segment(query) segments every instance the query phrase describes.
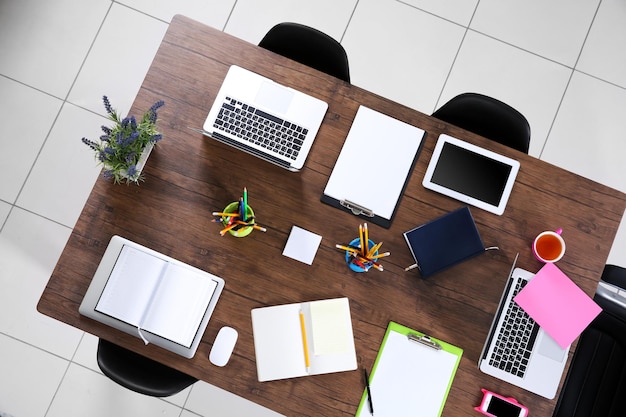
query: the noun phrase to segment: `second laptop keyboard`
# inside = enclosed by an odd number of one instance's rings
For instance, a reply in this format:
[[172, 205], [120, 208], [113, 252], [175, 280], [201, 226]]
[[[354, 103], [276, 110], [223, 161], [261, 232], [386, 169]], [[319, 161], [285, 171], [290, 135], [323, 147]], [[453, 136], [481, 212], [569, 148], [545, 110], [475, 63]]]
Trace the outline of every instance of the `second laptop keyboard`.
[[[511, 301], [505, 314], [504, 323], [497, 337], [494, 351], [490, 359], [490, 364], [504, 371], [520, 377], [524, 376], [539, 329], [539, 325], [516, 303]], [[519, 280], [514, 291], [513, 297], [529, 282], [525, 280]]]
[[295, 160], [308, 133], [308, 129], [267, 113], [259, 109], [227, 96], [214, 123], [214, 127], [248, 142], [263, 147], [269, 151], [286, 157]]

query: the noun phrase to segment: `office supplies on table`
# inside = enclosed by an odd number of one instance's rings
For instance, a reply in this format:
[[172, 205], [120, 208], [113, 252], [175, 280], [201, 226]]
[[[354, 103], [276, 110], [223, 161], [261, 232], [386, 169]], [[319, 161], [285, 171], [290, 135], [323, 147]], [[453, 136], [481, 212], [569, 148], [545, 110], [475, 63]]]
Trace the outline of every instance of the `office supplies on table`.
[[535, 275], [532, 281], [521, 290], [514, 300], [532, 318], [563, 348], [570, 345], [602, 310], [598, 305], [553, 263], [546, 263]]
[[[550, 399], [554, 398], [565, 367], [568, 356], [569, 347], [563, 348], [543, 329], [514, 301], [514, 297], [534, 278], [534, 273], [515, 267], [517, 255], [511, 269], [495, 316], [479, 361], [479, 369], [485, 373]], [[511, 349], [508, 344], [512, 344], [516, 347]]]
[[248, 195], [247, 188], [244, 186], [243, 195], [238, 201], [233, 202], [226, 206], [222, 212], [213, 212], [212, 215], [220, 217], [213, 222], [221, 222], [223, 227], [219, 235], [224, 236], [227, 232], [236, 237], [243, 237], [247, 236], [254, 230], [259, 230], [266, 233], [266, 228], [256, 224], [255, 214], [253, 210], [248, 204]]
[[520, 165], [518, 161], [441, 133], [438, 140], [423, 180], [424, 187], [496, 214], [502, 215], [504, 211], [512, 190]]
[[286, 256], [304, 263], [311, 265], [314, 259], [322, 239], [322, 236], [316, 234], [294, 225], [292, 228], [284, 249], [282, 254]]
[[257, 308], [251, 311], [258, 380], [262, 382], [281, 379], [352, 370], [356, 369], [357, 365], [349, 303], [347, 298], [331, 299]]
[[366, 272], [373, 267], [380, 271], [384, 270], [379, 260], [381, 257], [390, 256], [389, 252], [383, 253], [379, 253], [379, 249], [382, 245], [382, 242], [376, 243], [369, 239], [369, 233], [367, 223], [359, 224], [359, 236], [346, 245], [342, 244], [336, 244], [336, 248], [340, 249], [345, 251], [345, 256], [346, 262], [350, 269], [356, 272]]
[[369, 409], [371, 415], [374, 415], [374, 411], [372, 395], [369, 376], [366, 369], [364, 367], [364, 381], [365, 381], [367, 397]]
[[210, 362], [217, 366], [222, 367], [227, 364], [231, 356], [238, 338], [238, 333], [233, 327], [223, 326], [218, 332], [210, 351], [209, 358]]
[[[390, 322], [387, 329], [370, 375], [370, 387], [376, 407], [375, 417], [394, 417], [407, 415], [425, 417], [436, 417], [441, 415], [444, 405], [462, 356], [463, 350], [443, 341], [430, 337], [394, 322]], [[357, 417], [366, 415], [368, 393], [365, 389], [356, 413]]]
[[483, 398], [480, 405], [474, 408], [477, 411], [484, 415], [492, 417], [524, 417], [528, 416], [528, 408], [519, 403], [518, 401], [511, 397], [505, 397], [483, 388], [481, 390], [483, 394]]
[[193, 357], [224, 286], [224, 279], [190, 266], [160, 253], [118, 236], [113, 236], [105, 252], [82, 302], [79, 308], [81, 314], [143, 339], [145, 343], [149, 342], [189, 358]]
[[403, 234], [416, 263], [405, 269], [409, 270], [415, 267], [419, 268], [422, 277], [426, 278], [436, 273], [480, 254], [484, 252], [485, 248], [471, 213], [468, 207], [462, 207], [408, 231]]
[[323, 193], [320, 201], [365, 217], [370, 221], [384, 227], [389, 228], [403, 192], [414, 166], [425, 135], [423, 130], [366, 107], [360, 106]]
[[216, 97], [215, 101], [204, 123], [202, 130], [194, 129], [214, 139], [261, 158], [291, 171], [297, 171], [302, 168], [328, 108], [328, 104], [312, 96], [279, 84], [265, 77], [237, 66], [233, 65], [229, 70]]

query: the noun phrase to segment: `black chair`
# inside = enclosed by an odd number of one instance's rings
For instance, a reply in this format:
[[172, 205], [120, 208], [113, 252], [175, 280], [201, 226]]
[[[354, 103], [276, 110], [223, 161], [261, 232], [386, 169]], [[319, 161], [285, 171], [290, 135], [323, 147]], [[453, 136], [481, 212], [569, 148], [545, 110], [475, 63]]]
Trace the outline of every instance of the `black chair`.
[[146, 395], [157, 397], [165, 397], [173, 395], [181, 391], [196, 382], [197, 379], [188, 375], [102, 339], [99, 339], [97, 353], [97, 362], [100, 368], [105, 375], [120, 385], [133, 391]]
[[432, 114], [433, 117], [462, 128], [528, 154], [530, 142], [530, 126], [526, 118], [519, 112], [510, 106], [500, 101], [485, 95], [474, 93], [464, 93], [453, 98]]
[[[593, 299], [604, 309], [601, 313], [581, 335], [556, 407], [553, 417], [622, 417], [626, 414], [624, 403], [626, 396], [626, 297], [621, 297], [601, 284]], [[601, 280], [614, 288], [626, 289], [626, 269], [613, 265], [606, 265]]]
[[350, 78], [347, 54], [339, 42], [321, 31], [301, 24], [287, 22], [278, 24], [269, 30], [259, 44], [261, 47], [343, 80], [349, 83]]

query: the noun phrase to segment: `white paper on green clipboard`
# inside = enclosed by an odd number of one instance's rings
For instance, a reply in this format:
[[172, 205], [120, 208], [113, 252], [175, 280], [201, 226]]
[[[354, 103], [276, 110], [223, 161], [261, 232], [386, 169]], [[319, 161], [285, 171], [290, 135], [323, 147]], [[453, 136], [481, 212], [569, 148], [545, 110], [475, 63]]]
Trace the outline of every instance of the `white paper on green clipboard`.
[[[434, 338], [430, 339], [442, 346], [441, 350], [410, 340], [408, 334], [423, 336], [424, 334], [390, 321], [370, 376], [370, 384], [373, 406], [376, 417], [393, 417], [403, 415], [413, 415], [423, 417], [436, 417], [440, 416], [461, 358], [463, 350]], [[370, 416], [366, 391], [364, 391], [356, 416]]]

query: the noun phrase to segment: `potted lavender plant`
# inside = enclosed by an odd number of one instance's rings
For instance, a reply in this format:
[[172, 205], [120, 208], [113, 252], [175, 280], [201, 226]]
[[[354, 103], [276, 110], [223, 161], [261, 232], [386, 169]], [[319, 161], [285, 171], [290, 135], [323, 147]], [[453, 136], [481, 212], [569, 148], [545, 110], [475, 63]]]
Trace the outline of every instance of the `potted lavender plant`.
[[103, 133], [98, 142], [82, 137], [82, 142], [95, 151], [95, 159], [104, 166], [103, 174], [105, 178], [112, 178], [114, 183], [118, 184], [125, 180], [127, 184], [134, 183], [139, 184], [144, 178], [141, 173], [147, 159], [154, 146], [162, 139], [162, 134], [157, 131], [156, 126], [158, 109], [164, 105], [163, 101], [156, 101], [138, 122], [133, 115], [120, 120], [117, 111], [112, 108], [107, 96], [103, 96], [103, 103], [109, 118], [114, 123], [112, 127], [102, 126]]

